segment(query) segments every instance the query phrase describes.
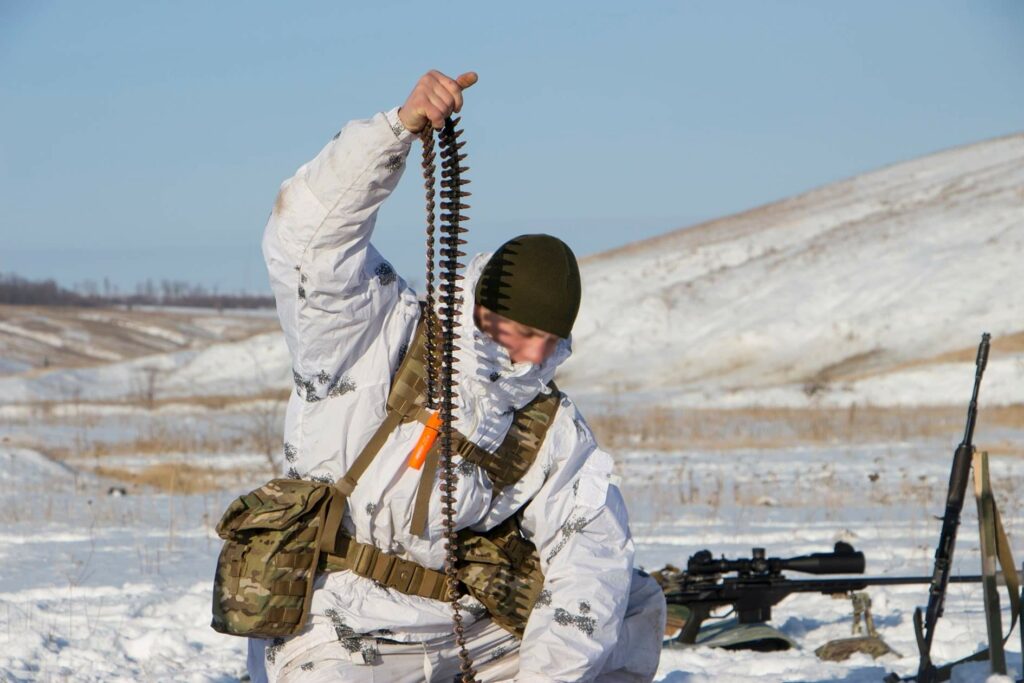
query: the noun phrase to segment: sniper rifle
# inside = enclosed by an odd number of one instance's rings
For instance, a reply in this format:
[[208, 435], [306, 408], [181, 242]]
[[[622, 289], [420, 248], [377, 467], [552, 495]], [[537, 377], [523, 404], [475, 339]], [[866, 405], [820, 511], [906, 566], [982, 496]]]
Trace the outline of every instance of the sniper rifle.
[[[784, 559], [765, 557], [765, 548], [754, 548], [750, 558], [736, 559], [714, 558], [709, 550], [703, 550], [690, 557], [685, 572], [670, 566], [653, 574], [662, 586], [668, 605], [681, 605], [689, 609], [689, 615], [674, 643], [695, 644], [702, 623], [709, 618], [714, 610], [723, 607], [732, 607], [739, 624], [759, 624], [771, 620], [771, 608], [793, 593], [847, 594], [873, 586], [932, 583], [931, 576], [887, 577], [851, 577], [831, 579], [789, 579], [782, 572], [787, 571], [819, 575], [862, 574], [865, 567], [864, 554], [841, 540], [832, 553], [817, 553]], [[948, 581], [958, 583], [981, 582], [981, 576], [950, 576]]]

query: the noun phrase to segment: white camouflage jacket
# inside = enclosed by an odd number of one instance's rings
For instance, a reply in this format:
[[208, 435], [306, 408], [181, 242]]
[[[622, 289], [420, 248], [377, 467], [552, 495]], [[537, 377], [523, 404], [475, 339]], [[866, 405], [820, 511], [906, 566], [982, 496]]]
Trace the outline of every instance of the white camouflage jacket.
[[[263, 249], [293, 365], [295, 389], [287, 408], [283, 467], [288, 476], [332, 481], [342, 476], [384, 417], [389, 384], [411, 340], [419, 314], [417, 297], [370, 242], [377, 212], [399, 181], [414, 137], [400, 125], [396, 110], [349, 123], [320, 153], [283, 184], [265, 231]], [[486, 474], [471, 463], [460, 463], [456, 515], [458, 528], [489, 529], [522, 508], [522, 527], [538, 549], [545, 578], [544, 590], [528, 622], [520, 652], [522, 680], [582, 681], [595, 676], [617, 639], [629, 591], [634, 551], [621, 494], [611, 482], [612, 460], [598, 445], [572, 401], [564, 398], [533, 465], [520, 482], [495, 494]], [[569, 340], [561, 343], [553, 356], [540, 366], [511, 362], [505, 350], [476, 329], [471, 316], [473, 285], [488, 256], [477, 256], [467, 270], [460, 344], [456, 428], [489, 451], [503, 440], [513, 412], [542, 391], [571, 351]], [[345, 524], [358, 540], [438, 570], [444, 559], [439, 491], [434, 485], [426, 538], [410, 535], [410, 518], [421, 471], [407, 467], [407, 457], [423, 428], [413, 421], [394, 432], [354, 490]], [[320, 576], [312, 603], [310, 628], [277, 648], [307, 648], [348, 633], [374, 634], [401, 641], [422, 641], [450, 634], [450, 607], [445, 603], [399, 593], [346, 571]], [[469, 604], [469, 622], [482, 613]], [[272, 666], [277, 653], [271, 646], [267, 659]]]

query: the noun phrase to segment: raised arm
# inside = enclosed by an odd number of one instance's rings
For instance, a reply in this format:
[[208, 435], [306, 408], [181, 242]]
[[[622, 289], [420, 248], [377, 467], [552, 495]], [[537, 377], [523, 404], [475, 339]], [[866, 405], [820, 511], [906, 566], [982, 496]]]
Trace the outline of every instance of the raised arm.
[[[462, 106], [461, 90], [476, 81], [475, 73], [465, 74], [455, 81], [433, 71], [420, 79], [401, 108], [349, 123], [316, 156], [282, 184], [264, 234], [263, 251], [277, 303], [278, 312], [293, 359], [297, 385], [312, 385], [314, 391], [328, 391], [348, 365], [355, 362], [377, 336], [386, 314], [395, 306], [404, 288], [391, 267], [370, 244], [378, 210], [397, 185], [403, 171], [413, 136], [428, 123], [436, 123]], [[329, 381], [311, 381], [326, 374]], [[338, 354], [342, 342], [346, 353]]]

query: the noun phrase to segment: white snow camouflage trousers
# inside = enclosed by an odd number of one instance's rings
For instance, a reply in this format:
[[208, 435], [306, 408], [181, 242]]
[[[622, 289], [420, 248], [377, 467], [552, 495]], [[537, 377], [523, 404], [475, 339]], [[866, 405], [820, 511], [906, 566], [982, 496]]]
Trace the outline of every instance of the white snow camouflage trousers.
[[[412, 683], [420, 681], [452, 681], [458, 672], [460, 663], [453, 635], [421, 643], [400, 643], [372, 637], [361, 639], [359, 650], [354, 652], [351, 644], [334, 641], [282, 653], [273, 664], [268, 664], [266, 683], [334, 683], [384, 681], [396, 683]], [[634, 572], [620, 637], [595, 681], [602, 683], [636, 683], [652, 681], [657, 670], [665, 625], [665, 601], [660, 587], [652, 578], [642, 572]], [[486, 618], [466, 628], [466, 641], [479, 681], [541, 681], [534, 675], [519, 677], [519, 640]], [[250, 646], [249, 658], [264, 657], [264, 649], [253, 639]], [[265, 683], [254, 678], [252, 683]]]

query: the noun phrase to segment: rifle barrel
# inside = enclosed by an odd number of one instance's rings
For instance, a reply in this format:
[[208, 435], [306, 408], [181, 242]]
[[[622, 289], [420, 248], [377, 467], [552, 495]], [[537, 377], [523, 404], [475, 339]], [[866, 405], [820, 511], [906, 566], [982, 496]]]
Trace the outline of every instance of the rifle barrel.
[[[665, 593], [671, 602], [676, 598], [692, 597], [698, 594], [709, 596], [726, 589], [734, 591], [769, 589], [789, 593], [809, 592], [838, 593], [860, 590], [873, 586], [922, 584], [932, 583], [933, 576], [852, 576], [827, 579], [779, 579], [761, 580], [727, 579], [721, 583], [701, 582]], [[949, 583], [982, 583], [982, 575], [958, 575], [949, 577]]]

